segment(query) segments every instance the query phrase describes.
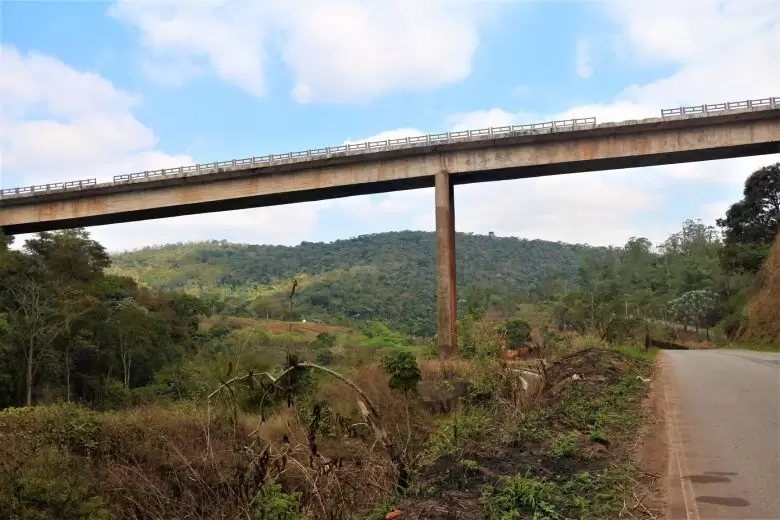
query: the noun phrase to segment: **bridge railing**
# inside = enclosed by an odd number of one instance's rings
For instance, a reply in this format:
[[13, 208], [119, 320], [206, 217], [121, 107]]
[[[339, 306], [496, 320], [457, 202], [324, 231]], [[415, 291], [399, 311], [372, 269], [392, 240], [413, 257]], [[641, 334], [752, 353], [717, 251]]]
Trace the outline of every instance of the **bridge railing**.
[[0, 189], [0, 199], [12, 196], [22, 196], [26, 195], [30, 196], [49, 192], [73, 189], [81, 189], [97, 185], [96, 178], [88, 179], [37, 185], [4, 189]]
[[576, 129], [593, 128], [596, 124], [596, 117], [588, 117], [523, 125], [517, 125], [423, 135], [377, 141], [368, 141], [280, 154], [271, 154], [227, 161], [216, 162], [119, 175], [113, 177], [113, 183], [123, 183], [158, 179], [170, 176], [204, 172], [220, 168], [247, 165], [268, 165], [282, 161], [327, 157], [336, 154], [348, 154], [370, 152], [433, 143], [479, 139], [490, 139], [494, 137], [505, 137], [513, 135], [522, 135], [542, 131], [546, 133]]
[[[128, 183], [162, 179], [169, 176], [196, 175], [220, 168], [257, 165], [265, 166], [284, 161], [329, 157], [335, 154], [357, 154], [429, 144], [474, 140], [488, 140], [505, 137], [569, 131], [593, 128], [597, 125], [595, 116], [521, 125], [514, 125], [414, 136], [376, 141], [368, 141], [280, 154], [274, 154], [155, 170], [113, 176], [113, 183]], [[780, 108], [780, 96], [759, 99], [681, 107], [661, 110], [662, 118], [678, 116], [699, 115], [713, 115], [736, 110], [749, 110], [757, 108]], [[38, 194], [62, 190], [87, 188], [96, 185], [96, 179], [83, 180], [6, 189], [0, 189], [0, 199], [8, 197], [33, 196]]]
[[668, 109], [662, 109], [662, 117], [681, 116], [685, 115], [706, 114], [724, 112], [735, 110], [749, 110], [755, 108], [776, 108], [780, 107], [780, 97], [771, 97], [752, 100], [712, 104], [708, 104], [692, 106], [686, 106]]

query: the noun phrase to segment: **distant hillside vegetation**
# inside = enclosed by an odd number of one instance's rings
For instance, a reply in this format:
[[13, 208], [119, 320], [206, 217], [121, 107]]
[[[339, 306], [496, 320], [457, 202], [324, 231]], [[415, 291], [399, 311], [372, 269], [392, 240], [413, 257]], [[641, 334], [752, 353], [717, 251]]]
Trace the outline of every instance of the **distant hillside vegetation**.
[[[207, 298], [215, 313], [274, 318], [289, 318], [288, 296], [293, 278], [298, 280], [295, 302], [295, 316], [332, 322], [375, 317], [410, 333], [429, 335], [434, 331], [435, 305], [435, 234], [428, 232], [406, 231], [368, 235], [327, 243], [304, 242], [295, 247], [236, 244], [219, 241], [168, 245], [119, 254], [114, 257], [113, 272], [133, 277], [152, 288], [179, 289]], [[595, 249], [589, 246], [458, 233], [456, 238], [458, 286], [462, 290], [470, 286], [493, 287], [486, 295], [497, 305], [512, 305], [529, 297], [530, 290], [544, 291], [545, 282], [553, 278], [574, 285], [583, 252]]]
[[780, 343], [780, 230], [769, 255], [762, 267], [758, 282], [758, 289], [747, 304], [746, 311], [746, 322], [740, 338], [749, 341], [755, 341], [767, 343]]

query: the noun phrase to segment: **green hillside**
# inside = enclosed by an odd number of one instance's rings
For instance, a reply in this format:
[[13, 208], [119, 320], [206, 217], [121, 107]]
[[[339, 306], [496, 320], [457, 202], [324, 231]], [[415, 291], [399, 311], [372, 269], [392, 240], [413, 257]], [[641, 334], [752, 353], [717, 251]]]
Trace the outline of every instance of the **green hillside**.
[[[119, 254], [114, 257], [113, 272], [134, 277], [151, 288], [178, 289], [202, 296], [216, 313], [276, 318], [290, 317], [287, 296], [293, 279], [298, 280], [295, 302], [295, 314], [306, 319], [339, 322], [346, 320], [376, 317], [409, 332], [424, 335], [433, 334], [435, 311], [435, 234], [428, 232], [406, 231], [368, 235], [327, 243], [304, 242], [295, 247], [237, 244], [220, 241], [168, 245]], [[544, 294], [551, 282], [575, 284], [582, 254], [592, 247], [542, 241], [458, 233], [457, 238], [457, 276], [462, 299], [487, 298], [494, 306], [510, 306], [533, 297], [531, 293]]]

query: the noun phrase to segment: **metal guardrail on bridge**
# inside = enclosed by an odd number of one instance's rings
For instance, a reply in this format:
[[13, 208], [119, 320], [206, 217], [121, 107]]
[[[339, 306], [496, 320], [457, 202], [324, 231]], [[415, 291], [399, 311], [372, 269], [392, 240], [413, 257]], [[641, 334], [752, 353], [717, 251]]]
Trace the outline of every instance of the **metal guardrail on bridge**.
[[270, 165], [278, 162], [299, 159], [311, 159], [327, 157], [336, 154], [351, 154], [409, 147], [417, 145], [442, 143], [476, 139], [490, 139], [497, 137], [532, 134], [541, 131], [548, 133], [596, 127], [596, 119], [591, 117], [522, 125], [517, 125], [451, 132], [367, 142], [349, 144], [282, 154], [274, 154], [227, 161], [208, 163], [115, 176], [112, 180], [116, 183], [157, 179], [171, 175], [179, 175], [187, 173], [198, 173], [224, 167], [230, 167], [248, 165]]
[[721, 112], [736, 110], [749, 110], [755, 108], [775, 108], [780, 107], [780, 97], [771, 97], [758, 99], [714, 104], [708, 104], [667, 109], [661, 109], [662, 117], [681, 116], [699, 114], [711, 114], [716, 115]]
[[71, 189], [80, 189], [98, 184], [95, 178], [82, 180], [54, 183], [4, 189], [0, 190], [0, 198], [8, 196], [33, 195], [43, 193]]
[[[349, 144], [281, 154], [273, 154], [226, 161], [207, 163], [119, 175], [113, 177], [113, 184], [121, 184], [156, 180], [170, 176], [177, 176], [188, 174], [198, 175], [219, 168], [253, 165], [266, 166], [281, 162], [301, 159], [306, 160], [327, 157], [336, 154], [361, 154], [428, 144], [499, 138], [587, 129], [596, 127], [596, 117], [588, 117], [521, 125], [516, 125], [441, 133], [418, 136]], [[751, 110], [755, 108], [780, 108], [780, 96], [760, 99], [674, 108], [661, 110], [661, 118], [680, 116], [699, 115], [715, 115], [736, 110]], [[83, 180], [0, 190], [0, 199], [7, 197], [33, 196], [42, 193], [70, 189], [81, 189], [96, 185], [96, 179]]]

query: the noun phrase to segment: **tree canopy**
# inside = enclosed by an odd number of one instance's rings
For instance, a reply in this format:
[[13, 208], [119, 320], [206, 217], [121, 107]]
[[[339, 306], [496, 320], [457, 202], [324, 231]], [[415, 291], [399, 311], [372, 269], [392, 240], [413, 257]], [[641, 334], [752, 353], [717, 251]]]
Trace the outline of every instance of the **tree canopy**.
[[724, 262], [731, 271], [757, 272], [767, 256], [780, 224], [780, 162], [757, 170], [749, 176], [744, 185], [743, 198], [728, 209], [724, 218], [718, 220], [718, 225], [724, 229], [725, 247], [723, 251]]
[[98, 403], [107, 400], [117, 388], [126, 391], [151, 381], [155, 372], [192, 348], [192, 337], [197, 332], [199, 318], [205, 311], [199, 300], [191, 296], [162, 292], [154, 293], [139, 286], [130, 278], [105, 273], [111, 261], [105, 249], [82, 229], [37, 234], [25, 242], [21, 250], [9, 249], [10, 240], [0, 236], [0, 408], [11, 405], [62, 400], [75, 400]]

